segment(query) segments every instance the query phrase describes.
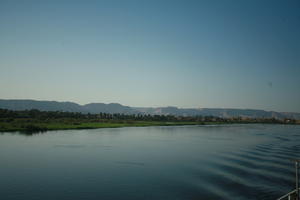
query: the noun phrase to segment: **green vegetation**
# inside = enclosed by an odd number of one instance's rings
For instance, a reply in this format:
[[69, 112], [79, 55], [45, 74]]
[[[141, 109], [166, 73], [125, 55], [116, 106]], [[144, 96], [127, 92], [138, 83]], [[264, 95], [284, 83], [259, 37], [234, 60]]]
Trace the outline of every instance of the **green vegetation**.
[[12, 123], [4, 122], [0, 122], [0, 131], [38, 131], [55, 130], [78, 129], [84, 129], [107, 128], [129, 127], [134, 126], [162, 126], [185, 125], [190, 125], [201, 124], [203, 123], [189, 122], [166, 122], [144, 121], [134, 121], [112, 122], [83, 122], [85, 121], [73, 123], [65, 121], [66, 120], [59, 122], [55, 121], [41, 122], [29, 122], [21, 120], [17, 120]]
[[294, 124], [298, 123], [294, 120], [290, 119], [280, 120], [272, 118], [270, 119], [252, 119], [237, 117], [239, 118], [222, 118], [210, 116], [199, 116], [191, 117], [164, 115], [136, 115], [114, 114], [101, 113], [97, 114], [87, 114], [67, 112], [51, 111], [28, 110], [20, 111], [13, 111], [4, 109], [0, 109], [0, 131], [14, 131], [35, 132], [39, 132], [49, 130], [83, 129], [110, 128], [140, 126], [164, 126], [187, 125], [201, 125], [214, 124], [237, 123], [271, 123]]

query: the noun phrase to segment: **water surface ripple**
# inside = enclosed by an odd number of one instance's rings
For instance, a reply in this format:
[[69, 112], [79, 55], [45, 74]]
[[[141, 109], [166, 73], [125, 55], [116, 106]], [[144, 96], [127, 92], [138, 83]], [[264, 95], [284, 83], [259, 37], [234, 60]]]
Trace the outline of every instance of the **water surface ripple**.
[[172, 200], [201, 199], [239, 199], [243, 200], [258, 199], [275, 199], [294, 188], [294, 166], [290, 159], [300, 157], [300, 126], [284, 125], [263, 125], [229, 125], [207, 126], [157, 127], [142, 127], [88, 130], [51, 131], [42, 134], [28, 135], [17, 133], [0, 133], [0, 198], [6, 200], [41, 199], [45, 200], [52, 199], [70, 200], [83, 199], [91, 200], [98, 199], [168, 199]]

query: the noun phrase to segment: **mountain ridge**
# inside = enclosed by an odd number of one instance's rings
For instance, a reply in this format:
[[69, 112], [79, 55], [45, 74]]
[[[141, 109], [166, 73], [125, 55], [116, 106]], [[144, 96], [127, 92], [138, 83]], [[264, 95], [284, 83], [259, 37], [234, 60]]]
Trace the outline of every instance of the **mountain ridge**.
[[227, 108], [180, 108], [172, 106], [162, 107], [135, 107], [125, 106], [121, 104], [117, 103], [92, 103], [81, 105], [73, 102], [67, 101], [63, 102], [55, 101], [43, 101], [27, 99], [0, 99], [0, 108], [4, 109], [15, 110], [24, 110], [37, 109], [43, 111], [55, 111], [74, 112], [89, 113], [96, 114], [101, 112], [105, 113], [138, 114], [163, 115], [188, 116], [213, 116], [225, 118], [236, 117], [261, 118], [272, 118], [283, 119], [285, 118], [300, 119], [300, 113], [294, 112], [282, 112], [268, 111], [256, 109], [249, 109]]

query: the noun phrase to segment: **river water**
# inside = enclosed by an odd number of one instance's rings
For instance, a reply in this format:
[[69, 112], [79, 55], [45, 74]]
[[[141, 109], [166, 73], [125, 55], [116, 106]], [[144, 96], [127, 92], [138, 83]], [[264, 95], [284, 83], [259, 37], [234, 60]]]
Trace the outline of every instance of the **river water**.
[[130, 200], [141, 199], [185, 200], [192, 199], [275, 199], [294, 188], [294, 164], [288, 159], [295, 158], [300, 158], [300, 126], [284, 125], [251, 125], [184, 126], [170, 127], [140, 127], [82, 130], [52, 131], [39, 134], [28, 135], [17, 133], [0, 133], [0, 199], [7, 200], [46, 200], [50, 199], [73, 200], [126, 199]]

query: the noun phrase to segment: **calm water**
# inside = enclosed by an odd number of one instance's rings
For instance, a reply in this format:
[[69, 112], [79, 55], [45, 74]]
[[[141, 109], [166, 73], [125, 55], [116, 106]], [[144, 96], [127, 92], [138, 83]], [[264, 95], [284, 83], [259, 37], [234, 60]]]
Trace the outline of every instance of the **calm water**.
[[294, 185], [294, 166], [288, 159], [300, 157], [300, 126], [274, 125], [225, 125], [223, 126], [152, 127], [85, 130], [54, 131], [28, 136], [15, 133], [8, 133], [0, 134], [0, 199], [9, 200], [60, 199], [64, 200], [125, 199], [172, 199], [274, 199], [291, 190]]

